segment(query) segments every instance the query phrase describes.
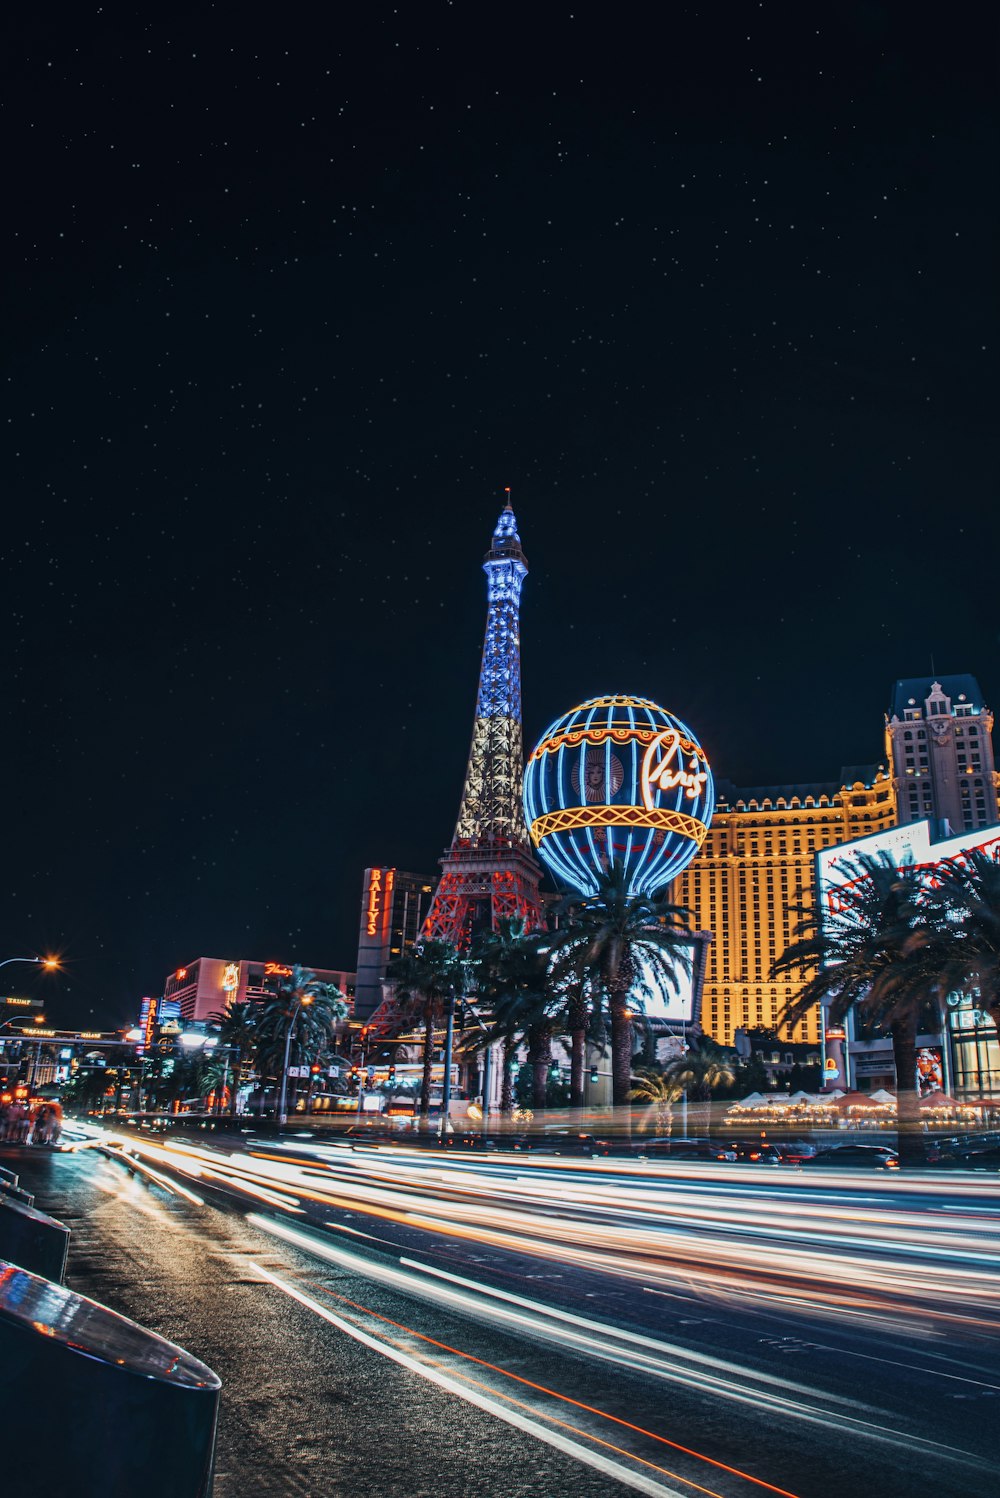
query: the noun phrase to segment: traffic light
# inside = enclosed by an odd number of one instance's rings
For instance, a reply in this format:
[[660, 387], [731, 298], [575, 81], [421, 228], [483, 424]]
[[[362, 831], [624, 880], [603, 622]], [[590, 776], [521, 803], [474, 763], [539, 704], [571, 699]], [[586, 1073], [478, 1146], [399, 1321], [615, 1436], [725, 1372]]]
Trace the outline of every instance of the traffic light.
[[349, 1083], [352, 1088], [357, 1087], [359, 1076], [359, 1069], [357, 1065], [352, 1065], [349, 1075]]
[[313, 1076], [317, 1076], [321, 1074], [322, 1070], [322, 1066], [318, 1063], [312, 1063], [310, 1067], [310, 1071]]
[[393, 1083], [396, 1078], [396, 1067], [394, 1063], [388, 1067], [388, 1082]]
[[599, 1071], [596, 1065], [590, 1067], [589, 1080], [592, 1085], [596, 1085], [599, 1081]]

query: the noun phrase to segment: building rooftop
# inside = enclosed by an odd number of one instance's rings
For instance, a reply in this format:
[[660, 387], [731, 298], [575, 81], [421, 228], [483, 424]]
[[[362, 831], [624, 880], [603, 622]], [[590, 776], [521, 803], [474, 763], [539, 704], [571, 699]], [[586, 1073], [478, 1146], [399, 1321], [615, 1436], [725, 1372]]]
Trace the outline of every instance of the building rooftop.
[[867, 787], [871, 787], [883, 766], [872, 764], [844, 766], [841, 771], [841, 778], [835, 781], [755, 786], [737, 786], [726, 778], [720, 778], [715, 780], [716, 804], [732, 806], [741, 801], [762, 803], [765, 799], [775, 803], [780, 799], [789, 802], [795, 798], [803, 802], [810, 797], [818, 801], [822, 796], [830, 799], [838, 795], [844, 787], [850, 787], [859, 782]]
[[946, 696], [951, 699], [953, 708], [956, 702], [970, 702], [977, 713], [984, 709], [983, 695], [978, 682], [972, 675], [966, 674], [938, 676], [932, 674], [918, 678], [897, 679], [893, 689], [889, 717], [903, 720], [907, 708], [919, 707], [922, 711], [925, 703], [935, 686], [940, 686]]

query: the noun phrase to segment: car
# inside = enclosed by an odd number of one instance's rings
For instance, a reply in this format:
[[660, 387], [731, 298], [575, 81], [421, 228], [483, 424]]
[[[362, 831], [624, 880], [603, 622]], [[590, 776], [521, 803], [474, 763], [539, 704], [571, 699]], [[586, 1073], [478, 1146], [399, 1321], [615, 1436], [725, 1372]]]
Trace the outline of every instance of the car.
[[1000, 1145], [996, 1144], [982, 1146], [970, 1145], [957, 1147], [946, 1153], [941, 1153], [936, 1159], [932, 1159], [928, 1150], [928, 1161], [938, 1168], [987, 1171], [1000, 1171]]
[[735, 1150], [729, 1145], [704, 1139], [656, 1138], [638, 1142], [633, 1149], [637, 1155], [648, 1159], [707, 1160], [733, 1161], [737, 1158]]
[[778, 1152], [782, 1164], [789, 1165], [801, 1165], [813, 1159], [818, 1151], [817, 1145], [799, 1141], [775, 1142], [774, 1147]]
[[899, 1169], [899, 1159], [896, 1151], [886, 1146], [847, 1144], [821, 1149], [812, 1157], [802, 1161], [803, 1168], [824, 1167], [851, 1169]]
[[730, 1147], [735, 1151], [735, 1157], [739, 1162], [772, 1165], [780, 1165], [782, 1161], [781, 1155], [775, 1145], [760, 1141], [749, 1141], [744, 1140], [733, 1143]]

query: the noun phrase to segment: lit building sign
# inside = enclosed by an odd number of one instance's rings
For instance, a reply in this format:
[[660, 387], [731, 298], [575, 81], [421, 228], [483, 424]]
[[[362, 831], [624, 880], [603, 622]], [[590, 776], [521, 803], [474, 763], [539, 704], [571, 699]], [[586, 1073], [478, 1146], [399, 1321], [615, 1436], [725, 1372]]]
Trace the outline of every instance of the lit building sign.
[[158, 1008], [158, 1000], [154, 997], [149, 997], [147, 1001], [147, 1011], [144, 1034], [144, 1047], [151, 1047], [155, 1037], [155, 1030]]
[[225, 965], [222, 980], [222, 987], [225, 992], [233, 992], [238, 988], [239, 982], [239, 963], [232, 962]]
[[[699, 752], [692, 752], [694, 745], [684, 740], [678, 731], [672, 728], [656, 736], [649, 745], [643, 757], [641, 775], [641, 789], [643, 805], [648, 810], [654, 810], [656, 790], [668, 791], [681, 786], [689, 798], [698, 797], [707, 780], [707, 771], [699, 770]], [[691, 752], [688, 768], [684, 768], [684, 755]]]
[[264, 967], [264, 976], [290, 977], [292, 974], [292, 970], [289, 966], [273, 962], [267, 962]]
[[368, 887], [366, 910], [366, 929], [369, 936], [377, 936], [381, 917], [388, 910], [394, 879], [394, 869], [371, 869]]

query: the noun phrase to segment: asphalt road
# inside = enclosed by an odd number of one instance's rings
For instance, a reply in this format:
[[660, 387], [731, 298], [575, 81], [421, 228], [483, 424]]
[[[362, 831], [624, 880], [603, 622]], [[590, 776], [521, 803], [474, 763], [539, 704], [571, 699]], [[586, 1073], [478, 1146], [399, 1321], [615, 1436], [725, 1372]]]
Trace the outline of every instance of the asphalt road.
[[346, 1149], [300, 1141], [235, 1152], [147, 1145], [132, 1163], [95, 1153], [6, 1152], [40, 1206], [73, 1227], [68, 1283], [182, 1344], [224, 1379], [216, 1495], [484, 1495], [713, 1494], [733, 1498], [776, 1491], [807, 1498], [854, 1492], [896, 1498], [927, 1490], [946, 1497], [990, 1491], [998, 1479], [992, 1423], [1000, 1409], [1000, 1283], [994, 1268], [999, 1209], [990, 1179], [809, 1178], [740, 1167], [637, 1167], [631, 1163], [422, 1157], [408, 1151]]

